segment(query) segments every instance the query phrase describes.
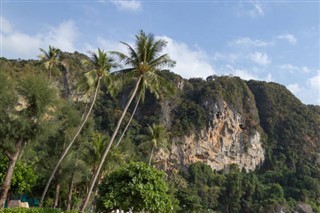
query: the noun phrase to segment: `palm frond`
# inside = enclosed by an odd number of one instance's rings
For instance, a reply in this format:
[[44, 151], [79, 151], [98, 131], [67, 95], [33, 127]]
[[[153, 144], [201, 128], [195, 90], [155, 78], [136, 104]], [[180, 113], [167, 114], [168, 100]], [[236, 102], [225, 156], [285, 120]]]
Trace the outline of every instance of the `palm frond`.
[[155, 73], [165, 67], [172, 67], [175, 65], [175, 61], [171, 60], [167, 54], [160, 55], [160, 54], [166, 46], [167, 42], [162, 39], [155, 39], [154, 34], [147, 34], [141, 30], [136, 37], [136, 41], [134, 47], [131, 47], [128, 43], [122, 42], [128, 49], [128, 55], [118, 52], [113, 51], [111, 54], [115, 55], [122, 61], [127, 65], [131, 65], [133, 67], [114, 72], [117, 75], [121, 73], [123, 79], [130, 79], [121, 81], [127, 83], [138, 76], [142, 76], [142, 80], [140, 84], [139, 91], [138, 93], [140, 94], [142, 102], [144, 102], [146, 89], [148, 90], [157, 98], [163, 95], [172, 94], [173, 90], [173, 86], [170, 83]]
[[171, 68], [175, 66], [176, 62], [170, 59], [170, 57], [166, 54], [162, 55], [160, 57], [156, 58], [149, 62], [150, 66], [159, 68], [160, 70], [163, 67], [169, 67]]

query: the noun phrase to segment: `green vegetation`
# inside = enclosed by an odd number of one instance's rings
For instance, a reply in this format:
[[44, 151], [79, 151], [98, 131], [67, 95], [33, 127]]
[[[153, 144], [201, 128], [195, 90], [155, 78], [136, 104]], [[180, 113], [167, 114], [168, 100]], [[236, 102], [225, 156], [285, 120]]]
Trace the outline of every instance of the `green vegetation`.
[[251, 81], [247, 83], [255, 96], [262, 127], [268, 136], [268, 142], [266, 143], [267, 157], [267, 162], [263, 165], [269, 169], [277, 170], [281, 163], [285, 165], [295, 173], [297, 165], [303, 165], [307, 166], [314, 163], [313, 158], [318, 156], [313, 156], [319, 147], [317, 140], [319, 136], [320, 114], [316, 112], [317, 107], [308, 106], [304, 105], [286, 89], [282, 86], [274, 83], [268, 83]]
[[[175, 64], [166, 54], [159, 56], [166, 44], [164, 40], [158, 40], [151, 34], [140, 31], [134, 47], [124, 44], [128, 49], [128, 54], [100, 51], [90, 57], [79, 53], [67, 53], [50, 46], [48, 53], [42, 51], [43, 55], [42, 60], [8, 60], [0, 57], [0, 182], [2, 186], [1, 207], [5, 204], [6, 199], [19, 198], [26, 194], [31, 198], [41, 200], [41, 195], [46, 194], [42, 205], [48, 209], [37, 208], [27, 209], [0, 209], [0, 212], [63, 212], [59, 209], [79, 211], [89, 209], [106, 211], [116, 208], [142, 210], [153, 212], [187, 212], [262, 213], [275, 212], [281, 208], [291, 211], [300, 203], [309, 204], [315, 212], [320, 213], [320, 106], [305, 106], [284, 87], [278, 84], [254, 81], [244, 81], [237, 77], [225, 76], [210, 76], [205, 80], [197, 78], [186, 80], [167, 70], [160, 70], [165, 67], [171, 67]], [[141, 163], [131, 163], [143, 161], [153, 165], [159, 169], [164, 167], [159, 160], [159, 151], [171, 151], [171, 142], [191, 134], [200, 137], [200, 132], [212, 127], [212, 119], [219, 116], [219, 112], [224, 110], [225, 104], [236, 114], [241, 114], [245, 140], [256, 130], [261, 133], [263, 146], [265, 150], [265, 162], [255, 172], [246, 172], [233, 165], [222, 171], [214, 171], [208, 166], [199, 162], [186, 167], [175, 165], [176, 170], [169, 171], [165, 174]], [[121, 70], [114, 69], [117, 59], [126, 68]], [[126, 183], [130, 181], [141, 181], [141, 184], [121, 185], [122, 181]], [[92, 196], [87, 196], [90, 190], [94, 191]], [[111, 56], [115, 56], [115, 61], [111, 61]], [[42, 193], [47, 185], [47, 193]], [[82, 204], [86, 198], [87, 204]], [[179, 162], [168, 162], [174, 164]]]
[[[139, 94], [137, 102], [141, 99], [144, 100], [145, 93], [147, 89], [157, 97], [159, 97], [160, 87], [164, 88], [169, 87], [170, 83], [164, 80], [159, 76], [158, 76], [156, 71], [161, 71], [161, 67], [174, 67], [175, 62], [171, 60], [167, 54], [159, 55], [166, 46], [166, 41], [160, 39], [156, 40], [153, 34], [146, 34], [141, 30], [136, 37], [136, 41], [134, 49], [128, 44], [121, 42], [128, 48], [129, 56], [119, 52], [113, 52], [122, 61], [128, 66], [133, 66], [124, 70], [118, 72], [123, 73], [125, 81], [126, 79], [132, 80], [132, 78], [136, 81], [135, 86], [117, 124], [109, 142], [102, 156], [101, 160], [90, 184], [88, 192], [80, 212], [84, 212], [88, 204], [92, 191], [108, 153], [109, 152], [121, 125], [125, 115], [134, 97]], [[127, 122], [130, 123], [131, 119]]]
[[[22, 194], [27, 192], [31, 192], [31, 189], [36, 185], [38, 176], [36, 175], [34, 170], [31, 166], [26, 163], [19, 161], [16, 164], [15, 170], [11, 181], [10, 191], [13, 193]], [[0, 155], [0, 163], [1, 161], [0, 168], [0, 182], [3, 183], [6, 172], [8, 162], [8, 158], [4, 156]]]
[[64, 211], [59, 209], [41, 208], [28, 208], [30, 209], [24, 208], [9, 208], [7, 209], [0, 209], [0, 213], [77, 213], [77, 211]]
[[[117, 66], [112, 59], [108, 58], [106, 53], [99, 49], [97, 54], [93, 53], [90, 61], [88, 60], [84, 62], [87, 64], [93, 63], [94, 69], [86, 73], [88, 89], [87, 89], [86, 93], [90, 93], [91, 90], [94, 90], [93, 96], [89, 110], [85, 112], [83, 120], [77, 131], [69, 144], [61, 156], [53, 170], [49, 178], [41, 198], [40, 207], [42, 207], [44, 199], [50, 184], [60, 165], [63, 160], [67, 154], [82, 130], [88, 119], [90, 115], [96, 100], [100, 86], [101, 79], [106, 80], [104, 81], [110, 82], [109, 77], [110, 79], [110, 69]], [[110, 88], [112, 84], [110, 83], [106, 85]], [[55, 63], [58, 63], [56, 59], [54, 58]], [[52, 57], [57, 56], [54, 53]], [[53, 51], [50, 46], [50, 51]], [[60, 51], [53, 49], [56, 51]]]
[[97, 202], [97, 211], [105, 211], [109, 212], [113, 210], [120, 209], [127, 211], [131, 210], [135, 212], [139, 212], [147, 209], [150, 212], [164, 212], [162, 213], [172, 212], [172, 206], [171, 199], [168, 193], [168, 188], [164, 178], [164, 173], [157, 170], [143, 163], [131, 163], [122, 168], [113, 172], [105, 178], [100, 186], [99, 195]]
[[21, 79], [11, 79], [4, 77], [1, 72], [0, 77], [0, 85], [1, 83], [0, 97], [4, 99], [1, 103], [1, 120], [2, 124], [0, 127], [1, 142], [0, 147], [4, 154], [8, 159], [8, 164], [6, 173], [3, 181], [1, 197], [0, 198], [0, 207], [3, 207], [11, 184], [13, 174], [18, 158], [23, 150], [24, 146], [29, 142], [34, 142], [42, 135], [46, 135], [48, 129], [53, 121], [51, 118], [58, 107], [54, 108], [57, 104], [56, 91], [47, 84], [40, 75], [36, 76], [29, 75], [25, 76]]
[[150, 153], [149, 156], [149, 167], [151, 164], [153, 155], [156, 149], [159, 149], [160, 147], [167, 148], [168, 142], [169, 134], [163, 126], [158, 124], [152, 124], [152, 126], [149, 125], [148, 128], [149, 135], [146, 135], [148, 136], [142, 138], [142, 141], [145, 141], [140, 144], [140, 148], [142, 148], [142, 154], [143, 152], [144, 154], [143, 150], [147, 149]]
[[[176, 195], [182, 208], [179, 212], [203, 212], [207, 210], [213, 212], [215, 211], [227, 213], [243, 212], [254, 213], [275, 212], [281, 206], [288, 209], [296, 207], [297, 201], [302, 201], [308, 203], [313, 207], [315, 212], [319, 212], [319, 179], [307, 177], [307, 175], [300, 175], [303, 177], [298, 177], [298, 174], [284, 174], [281, 172], [274, 172], [268, 171], [264, 173], [259, 172], [251, 173], [247, 173], [238, 169], [237, 166], [231, 166], [229, 172], [218, 172], [214, 171], [207, 165], [200, 163], [195, 163], [189, 167], [187, 172], [181, 171], [181, 174], [170, 179], [180, 179], [180, 182], [185, 182], [186, 184], [178, 188]], [[290, 186], [289, 183], [297, 183], [297, 186]]]

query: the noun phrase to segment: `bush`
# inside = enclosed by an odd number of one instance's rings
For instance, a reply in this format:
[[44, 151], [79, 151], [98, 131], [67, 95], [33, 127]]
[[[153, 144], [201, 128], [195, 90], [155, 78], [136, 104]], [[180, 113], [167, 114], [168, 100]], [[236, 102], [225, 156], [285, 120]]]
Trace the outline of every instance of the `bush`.
[[152, 213], [155, 212], [159, 213], [164, 212], [172, 212], [172, 203], [170, 195], [168, 193], [168, 188], [164, 178], [164, 173], [157, 170], [143, 163], [131, 163], [107, 176], [99, 188], [99, 197], [97, 203], [97, 209], [104, 212], [108, 212], [117, 209], [128, 210], [132, 208], [135, 212], [145, 210]]
[[62, 211], [61, 209], [45, 208], [7, 208], [3, 209], [0, 209], [0, 213], [77, 213], [77, 211]]

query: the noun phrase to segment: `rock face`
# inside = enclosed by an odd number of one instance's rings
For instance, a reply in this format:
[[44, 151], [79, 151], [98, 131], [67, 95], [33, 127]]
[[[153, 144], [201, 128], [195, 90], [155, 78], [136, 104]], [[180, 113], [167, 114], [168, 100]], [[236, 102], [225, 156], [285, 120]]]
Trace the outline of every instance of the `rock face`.
[[188, 136], [185, 136], [181, 138], [175, 138], [172, 142], [171, 150], [159, 150], [155, 157], [155, 163], [161, 168], [167, 171], [175, 169], [178, 165], [186, 167], [196, 162], [202, 162], [212, 167], [212, 169], [217, 170], [227, 169], [229, 165], [236, 164], [248, 171], [255, 170], [257, 166], [261, 165], [265, 158], [261, 140], [261, 135], [258, 130], [246, 126], [244, 118], [237, 110], [233, 110], [225, 101], [220, 101], [217, 103], [207, 103], [207, 111], [208, 123], [206, 128], [198, 133], [193, 133]]
[[301, 203], [299, 202], [293, 212], [294, 213], [314, 213], [314, 211], [313, 211], [311, 206], [307, 204], [303, 203]]
[[19, 200], [10, 200], [9, 205], [8, 203], [8, 208], [29, 208], [29, 206], [28, 202], [22, 202]]
[[280, 206], [277, 208], [275, 213], [314, 213], [314, 212], [311, 206], [305, 203], [299, 202], [298, 202], [296, 206], [297, 207], [293, 207], [295, 208], [291, 210], [288, 210], [288, 208], [284, 206]]

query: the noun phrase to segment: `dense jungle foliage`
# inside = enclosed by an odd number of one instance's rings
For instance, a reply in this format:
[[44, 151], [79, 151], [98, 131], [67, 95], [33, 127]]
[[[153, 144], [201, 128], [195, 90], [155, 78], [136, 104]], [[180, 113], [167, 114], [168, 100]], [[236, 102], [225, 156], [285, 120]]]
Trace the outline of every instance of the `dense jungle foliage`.
[[[171, 208], [163, 211], [183, 212], [264, 213], [281, 211], [290, 212], [303, 204], [309, 204], [315, 212], [320, 213], [320, 106], [305, 106], [284, 87], [278, 84], [255, 81], [244, 81], [237, 77], [225, 76], [211, 76], [206, 79], [192, 79], [186, 80], [168, 70], [156, 73], [173, 84], [176, 91], [169, 94], [163, 92], [157, 97], [156, 93], [146, 89], [144, 101], [141, 101], [126, 134], [120, 143], [116, 143], [133, 113], [135, 104], [131, 104], [120, 127], [120, 131], [98, 178], [101, 189], [95, 188], [95, 193], [99, 194], [98, 208], [107, 209], [114, 204], [103, 199], [114, 195], [109, 193], [113, 182], [105, 182], [104, 177], [117, 183], [117, 177], [126, 178], [120, 172], [131, 162], [152, 162], [152, 154], [162, 146], [170, 150], [170, 141], [174, 138], [196, 133], [208, 127], [210, 121], [206, 101], [217, 102], [225, 101], [245, 116], [246, 128], [256, 129], [262, 133], [266, 159], [262, 166], [252, 173], [239, 169], [238, 165], [231, 165], [229, 169], [221, 171], [214, 171], [208, 166], [200, 162], [174, 172], [169, 172], [165, 175], [156, 173], [157, 181], [166, 180], [166, 190]], [[93, 95], [88, 92], [85, 73], [92, 69], [81, 62], [90, 58], [83, 54], [61, 52], [61, 59], [63, 66], [52, 66], [50, 77], [47, 68], [41, 60], [12, 60], [0, 58], [0, 184], [4, 179], [8, 163], [12, 154], [19, 144], [20, 139], [24, 139], [18, 159], [9, 191], [9, 198], [20, 198], [24, 196], [39, 201], [42, 191], [51, 172], [63, 151], [71, 140], [90, 105]], [[128, 82], [117, 74], [115, 93], [111, 93], [106, 84], [101, 83], [93, 111], [71, 150], [67, 155], [58, 170], [49, 189], [43, 206], [72, 210], [79, 210], [82, 200], [87, 192], [91, 176], [96, 170], [104, 148], [109, 141], [134, 86], [133, 82]], [[164, 145], [159, 141], [153, 124], [160, 124], [159, 130], [165, 131], [166, 139]], [[94, 200], [88, 208], [95, 209], [96, 205]], [[144, 170], [149, 170], [147, 166], [143, 166]], [[107, 207], [100, 203], [107, 202]]]

